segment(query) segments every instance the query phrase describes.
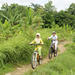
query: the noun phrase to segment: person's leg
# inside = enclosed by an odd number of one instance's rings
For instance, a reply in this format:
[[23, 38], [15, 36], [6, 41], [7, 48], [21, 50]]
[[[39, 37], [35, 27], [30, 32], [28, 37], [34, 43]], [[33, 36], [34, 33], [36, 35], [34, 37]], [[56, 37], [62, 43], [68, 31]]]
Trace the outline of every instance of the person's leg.
[[57, 40], [55, 43], [55, 50], [57, 50], [58, 42]]
[[41, 47], [39, 47], [38, 50], [39, 56], [41, 56]]
[[39, 58], [39, 64], [41, 64], [42, 57], [41, 52], [41, 47], [38, 48]]
[[[38, 50], [37, 46], [34, 51], [37, 51]], [[33, 55], [36, 56], [37, 59], [37, 55]]]
[[50, 48], [52, 48], [52, 44], [54, 43], [51, 42]]

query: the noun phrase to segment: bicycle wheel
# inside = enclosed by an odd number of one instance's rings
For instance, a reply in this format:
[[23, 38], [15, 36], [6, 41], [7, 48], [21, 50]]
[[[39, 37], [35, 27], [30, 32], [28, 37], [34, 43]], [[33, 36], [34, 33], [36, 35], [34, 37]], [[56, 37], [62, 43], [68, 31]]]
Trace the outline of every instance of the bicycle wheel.
[[35, 69], [37, 65], [37, 53], [34, 52], [32, 56], [31, 65], [33, 69]]
[[42, 57], [41, 59], [39, 55], [39, 65], [43, 64], [42, 63]]
[[48, 56], [50, 60], [52, 57], [52, 48], [50, 46], [49, 51], [49, 55]]
[[58, 49], [58, 47], [56, 51], [55, 49], [55, 58], [57, 55]]

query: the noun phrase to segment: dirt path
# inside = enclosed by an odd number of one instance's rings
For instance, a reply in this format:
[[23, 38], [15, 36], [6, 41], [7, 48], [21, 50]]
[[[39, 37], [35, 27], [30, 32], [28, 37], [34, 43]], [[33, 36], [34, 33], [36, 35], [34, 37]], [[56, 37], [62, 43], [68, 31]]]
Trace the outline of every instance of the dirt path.
[[[30, 63], [29, 65], [25, 65], [21, 67], [17, 67], [15, 71], [10, 73], [4, 74], [7, 75], [23, 75], [24, 73], [30, 71], [28, 70], [32, 70]], [[71, 43], [67, 41], [63, 41], [65, 42], [61, 42], [58, 46], [58, 47], [60, 51], [59, 50], [58, 55], [63, 53], [66, 49], [65, 49], [64, 45]], [[49, 61], [48, 57], [44, 59], [43, 58], [42, 64], [45, 64], [49, 62], [50, 60]]]

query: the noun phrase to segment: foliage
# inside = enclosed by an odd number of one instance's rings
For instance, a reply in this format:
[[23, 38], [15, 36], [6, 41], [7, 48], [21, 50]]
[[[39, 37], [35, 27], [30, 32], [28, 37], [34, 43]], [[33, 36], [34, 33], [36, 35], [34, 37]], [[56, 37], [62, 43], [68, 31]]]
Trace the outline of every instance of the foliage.
[[47, 12], [51, 12], [56, 11], [56, 10], [55, 6], [52, 5], [52, 1], [50, 1], [46, 4], [45, 5], [45, 9]]
[[[47, 56], [49, 47], [51, 42], [49, 41], [47, 41], [48, 35], [49, 37], [52, 33], [52, 31], [56, 31], [58, 36], [59, 36], [59, 40], [70, 40], [72, 35], [73, 39], [74, 42], [75, 40], [74, 41], [75, 37], [74, 39], [75, 32], [74, 34], [75, 31], [71, 29], [75, 29], [75, 18], [73, 7], [74, 9], [74, 5], [70, 6], [68, 10], [64, 11], [57, 12], [55, 8], [52, 4], [52, 1], [49, 1], [46, 5], [45, 3], [45, 7], [42, 6], [37, 4], [32, 4], [32, 7], [24, 6], [16, 4], [11, 4], [9, 7], [7, 3], [3, 5], [0, 11], [0, 68], [1, 68], [8, 64], [8, 63], [13, 64], [15, 64], [23, 62], [27, 63], [30, 62], [34, 47], [30, 46], [29, 47], [29, 43], [33, 40], [34, 37], [35, 39], [35, 35], [38, 31], [40, 33], [42, 38], [44, 42], [43, 49], [42, 47], [43, 57], [46, 57]], [[58, 69], [59, 69], [57, 66], [53, 66], [57, 69], [56, 70]], [[60, 66], [62, 67], [61, 70], [62, 69], [64, 68], [60, 65], [56, 64], [60, 67]], [[55, 70], [55, 69], [53, 67], [53, 70]], [[69, 12], [73, 12], [74, 13], [71, 13]], [[72, 11], [71, 9], [72, 7]]]
[[45, 28], [49, 28], [47, 27], [51, 28], [52, 27], [52, 23], [55, 22], [54, 19], [54, 15], [56, 12], [56, 8], [52, 5], [52, 1], [49, 1], [46, 5], [45, 3], [44, 14], [42, 16], [43, 21], [44, 25], [41, 27]]
[[61, 11], [57, 12], [55, 6], [53, 6], [52, 1], [50, 1], [44, 5], [46, 6], [44, 7], [38, 4], [33, 4], [33, 2], [31, 7], [19, 5], [17, 4], [11, 4], [9, 7], [7, 3], [5, 5], [4, 3], [0, 11], [0, 20], [2, 23], [2, 25], [5, 21], [6, 19], [8, 21], [11, 26], [18, 25], [26, 27], [32, 25], [30, 26], [34, 25], [35, 28], [36, 26], [38, 21], [37, 22], [33, 22], [36, 20], [34, 20], [37, 16], [37, 20], [39, 19], [40, 20], [41, 18], [42, 23], [42, 27], [45, 28], [49, 28], [47, 27], [51, 28], [53, 23], [54, 21], [54, 23], [60, 25], [58, 26], [63, 26], [64, 24], [67, 25], [67, 24], [73, 28], [74, 30], [75, 26], [75, 22], [74, 18], [75, 20], [75, 15], [70, 13], [74, 13], [74, 8], [73, 10], [74, 6], [74, 3], [70, 5], [70, 7], [65, 11]]
[[72, 37], [74, 43], [75, 41], [75, 35], [75, 31], [73, 31], [74, 33], [71, 34], [73, 34], [72, 36], [73, 38]]
[[[25, 17], [29, 19], [27, 21], [29, 25], [30, 23], [31, 25], [31, 21], [33, 14], [33, 9], [28, 7], [19, 5], [17, 4], [11, 4], [11, 6], [8, 6], [7, 4], [4, 4], [2, 7], [2, 11], [0, 15], [1, 15], [2, 19], [2, 22], [4, 22], [6, 18], [10, 23], [11, 25], [15, 25], [20, 24], [24, 21], [21, 20]], [[7, 7], [6, 9], [6, 5], [7, 5]], [[15, 12], [15, 13], [14, 14], [14, 12]]]
[[70, 14], [75, 16], [75, 3], [72, 3], [68, 9], [68, 11]]
[[51, 28], [51, 25], [53, 21], [54, 23], [54, 18], [52, 12], [44, 12], [46, 13], [42, 16], [43, 20], [44, 23], [43, 28], [49, 28], [47, 27]]
[[37, 16], [36, 16], [32, 19], [33, 21], [32, 20], [33, 25], [31, 26], [35, 27], [39, 27], [43, 25], [43, 21], [41, 17]]
[[[47, 41], [48, 36], [49, 36], [53, 33], [51, 32], [55, 30], [56, 31], [58, 36], [59, 36], [59, 40], [63, 40], [61, 39], [66, 40], [67, 39], [68, 41], [68, 39], [71, 35], [69, 30], [69, 32], [65, 30], [64, 33], [63, 30], [63, 28], [62, 30], [59, 26], [58, 29], [41, 29], [35, 30], [35, 33], [34, 30], [30, 29], [26, 29], [28, 30], [25, 32], [23, 32], [19, 34], [15, 37], [14, 35], [14, 37], [9, 39], [10, 40], [4, 41], [4, 42], [0, 44], [0, 55], [1, 53], [0, 58], [3, 58], [1, 59], [2, 63], [1, 64], [13, 63], [28, 62], [31, 60], [31, 56], [33, 52], [34, 47], [30, 46], [29, 45], [29, 44], [35, 37], [35, 35], [38, 31], [40, 33], [42, 38], [44, 42], [44, 45], [42, 51], [43, 51], [43, 55], [44, 57], [47, 56], [49, 47], [50, 45], [50, 41]], [[63, 32], [63, 34], [61, 34], [62, 32]]]
[[[51, 61], [50, 62], [50, 63], [45, 64], [39, 67], [34, 71], [31, 71], [24, 74], [25, 75], [51, 75], [49, 74], [54, 75], [74, 75], [75, 73], [75, 66], [74, 68], [75, 62], [75, 57], [74, 59], [75, 53], [74, 55], [75, 51], [75, 43], [73, 43], [67, 46], [68, 47], [67, 51], [63, 54], [58, 56], [58, 57]], [[67, 59], [64, 59], [65, 58]], [[71, 61], [70, 62], [70, 60], [71, 60]]]
[[[1, 61], [4, 61], [4, 63], [1, 64], [6, 64], [6, 63], [18, 63], [18, 62], [25, 61], [25, 62], [30, 60], [30, 57], [29, 56], [31, 56], [32, 53], [32, 50], [31, 47], [29, 46], [29, 44], [28, 44], [30, 41], [27, 40], [27, 38], [25, 38], [26, 37], [26, 35], [19, 35], [17, 37], [14, 37], [11, 39], [8, 40], [8, 41], [6, 41], [4, 43], [0, 45], [1, 47], [0, 47], [0, 52], [2, 52], [0, 53], [1, 55], [0, 55], [1, 57], [0, 58], [3, 57], [4, 54], [4, 58], [1, 59]], [[27, 34], [28, 35], [28, 34]], [[2, 53], [2, 54], [1, 53]], [[28, 57], [29, 57], [29, 58]]]
[[74, 23], [75, 25], [75, 20], [74, 22], [75, 16], [68, 14], [70, 13], [66, 13], [63, 11], [61, 11], [55, 15], [55, 23], [59, 25], [59, 26], [63, 26], [64, 24], [67, 25], [67, 24], [73, 27], [75, 26]]
[[32, 2], [32, 6], [35, 12], [39, 10], [38, 9], [42, 6], [38, 4], [33, 4]]

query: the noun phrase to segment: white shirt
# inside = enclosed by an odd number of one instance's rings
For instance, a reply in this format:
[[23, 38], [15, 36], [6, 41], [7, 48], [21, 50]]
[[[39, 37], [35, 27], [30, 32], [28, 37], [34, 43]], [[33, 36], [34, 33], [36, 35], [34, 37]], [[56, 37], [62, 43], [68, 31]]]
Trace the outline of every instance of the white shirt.
[[39, 38], [35, 38], [35, 41], [38, 45], [40, 42], [41, 38], [37, 39]]
[[52, 34], [50, 38], [49, 36], [49, 39], [56, 40], [57, 40], [58, 36], [57, 38], [57, 35], [53, 36]]

